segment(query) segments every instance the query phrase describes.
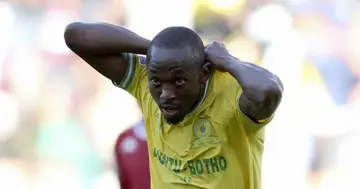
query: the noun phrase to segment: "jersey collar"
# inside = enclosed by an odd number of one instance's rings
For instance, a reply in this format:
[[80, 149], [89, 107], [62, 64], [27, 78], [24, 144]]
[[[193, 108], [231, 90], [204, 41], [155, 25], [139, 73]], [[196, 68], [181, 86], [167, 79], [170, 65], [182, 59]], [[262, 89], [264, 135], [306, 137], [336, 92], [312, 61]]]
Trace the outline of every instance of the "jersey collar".
[[209, 77], [205, 84], [202, 88], [202, 91], [200, 96], [201, 96], [200, 100], [197, 104], [189, 114], [197, 110], [205, 100], [208, 94], [208, 92], [211, 80], [213, 73], [211, 72]]

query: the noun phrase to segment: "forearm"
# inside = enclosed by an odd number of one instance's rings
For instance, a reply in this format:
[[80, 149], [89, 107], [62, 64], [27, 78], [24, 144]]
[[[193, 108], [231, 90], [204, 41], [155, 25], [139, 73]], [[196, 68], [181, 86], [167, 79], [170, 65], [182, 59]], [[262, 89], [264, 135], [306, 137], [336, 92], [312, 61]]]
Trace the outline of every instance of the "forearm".
[[211, 62], [215, 69], [216, 69], [230, 73], [238, 82], [242, 90], [239, 94], [238, 99], [238, 105], [241, 112], [249, 117], [256, 122], [261, 122], [273, 115], [281, 101], [283, 89], [281, 82], [277, 76], [265, 69], [250, 63], [243, 62], [230, 55], [224, 44], [215, 41], [208, 45], [205, 49], [207, 62]]
[[150, 41], [122, 27], [104, 23], [84, 23], [77, 22], [67, 25], [64, 35], [66, 43], [71, 49], [80, 51], [84, 51], [98, 55], [103, 55], [118, 54], [124, 52], [134, 53], [139, 54], [146, 54], [148, 48], [150, 44]]
[[282, 94], [282, 86], [281, 82], [276, 75], [273, 74], [269, 71], [254, 64], [243, 62], [235, 58], [229, 58], [225, 65], [225, 69], [237, 80], [243, 91], [243, 93], [247, 98], [249, 100], [253, 103], [257, 105], [261, 106], [265, 105], [278, 104], [281, 98]]

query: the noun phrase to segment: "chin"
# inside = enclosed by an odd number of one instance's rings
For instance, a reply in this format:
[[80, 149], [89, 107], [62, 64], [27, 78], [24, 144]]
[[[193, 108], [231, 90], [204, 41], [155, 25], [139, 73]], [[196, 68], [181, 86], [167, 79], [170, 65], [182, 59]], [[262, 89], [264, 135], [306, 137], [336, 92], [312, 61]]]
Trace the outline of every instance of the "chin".
[[178, 124], [184, 120], [184, 117], [180, 116], [182, 117], [178, 116], [175, 116], [171, 117], [165, 118], [166, 122], [171, 125], [175, 125]]

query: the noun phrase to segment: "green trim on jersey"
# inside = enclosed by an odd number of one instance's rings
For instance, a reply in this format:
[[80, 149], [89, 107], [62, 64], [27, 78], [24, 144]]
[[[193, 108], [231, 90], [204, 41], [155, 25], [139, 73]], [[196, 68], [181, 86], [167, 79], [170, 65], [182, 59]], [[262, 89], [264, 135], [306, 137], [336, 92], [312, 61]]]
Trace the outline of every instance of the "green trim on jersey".
[[196, 110], [205, 100], [208, 94], [209, 89], [211, 80], [212, 80], [213, 72], [211, 72], [209, 77], [204, 86], [203, 85], [203, 89], [201, 93], [203, 94], [201, 94], [201, 98], [200, 100], [192, 111], [192, 112]]
[[130, 53], [126, 53], [126, 57], [127, 63], [128, 63], [126, 72], [123, 79], [122, 80], [119, 84], [113, 81], [113, 84], [118, 87], [125, 89], [129, 86], [132, 80], [135, 73], [136, 63], [136, 55], [134, 55]]

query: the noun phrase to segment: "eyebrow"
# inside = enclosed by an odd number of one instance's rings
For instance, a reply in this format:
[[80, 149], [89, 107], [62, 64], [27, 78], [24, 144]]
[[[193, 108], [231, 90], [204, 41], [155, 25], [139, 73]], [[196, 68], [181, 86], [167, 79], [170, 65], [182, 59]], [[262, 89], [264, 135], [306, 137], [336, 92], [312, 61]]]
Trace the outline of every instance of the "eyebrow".
[[[173, 67], [175, 68], [170, 68], [169, 72], [174, 72], [172, 73], [178, 74], [182, 73], [187, 74], [188, 72], [184, 69], [180, 67]], [[147, 71], [149, 72], [154, 73], [159, 73], [159, 70], [155, 68], [151, 68]]]
[[174, 71], [179, 72], [180, 71], [184, 71], [183, 67], [177, 66], [179, 65], [175, 65], [170, 67], [170, 71]]
[[[180, 61], [178, 62], [171, 62], [176, 64], [171, 66], [168, 68], [171, 70], [184, 70], [181, 65], [180, 67], [179, 64], [185, 64], [185, 62]], [[152, 68], [147, 71], [153, 71], [151, 70], [155, 71], [159, 68], [157, 68], [158, 66], [156, 65], [163, 62], [158, 62], [154, 61], [149, 63], [152, 64]]]
[[154, 73], [158, 73], [159, 71], [157, 69], [151, 68], [147, 70], [149, 71], [148, 72]]

